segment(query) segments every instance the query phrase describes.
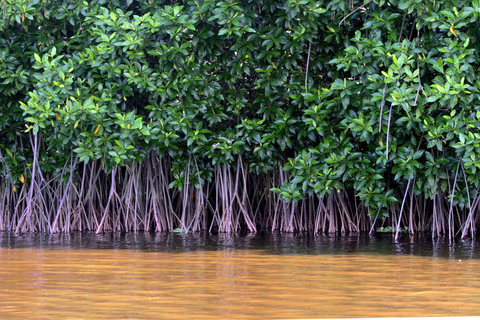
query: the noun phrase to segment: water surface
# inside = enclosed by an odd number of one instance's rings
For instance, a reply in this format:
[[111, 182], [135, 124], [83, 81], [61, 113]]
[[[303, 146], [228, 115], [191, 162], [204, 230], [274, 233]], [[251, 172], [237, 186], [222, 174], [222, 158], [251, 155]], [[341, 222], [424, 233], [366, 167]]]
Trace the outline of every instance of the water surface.
[[0, 235], [0, 317], [7, 319], [228, 319], [323, 318], [369, 317], [450, 316], [480, 316], [480, 258], [476, 241], [458, 241], [452, 244], [440, 239], [405, 237], [395, 244], [390, 236], [328, 236], [316, 237], [297, 235], [185, 235], [140, 233], [99, 235], [75, 233], [67, 235]]

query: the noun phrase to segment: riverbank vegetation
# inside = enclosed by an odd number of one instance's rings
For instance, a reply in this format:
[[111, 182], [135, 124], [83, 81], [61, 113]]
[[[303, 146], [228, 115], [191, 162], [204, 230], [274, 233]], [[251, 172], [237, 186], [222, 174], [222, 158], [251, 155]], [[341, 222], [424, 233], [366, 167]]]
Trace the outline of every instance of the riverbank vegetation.
[[5, 0], [0, 3], [0, 175], [0, 230], [62, 232], [77, 230], [145, 230], [166, 231], [175, 229], [229, 232], [266, 230], [323, 232], [384, 230], [432, 233], [462, 237], [475, 235], [479, 216], [480, 156], [479, 2], [475, 1], [366, 0], [202, 1], [99, 0], [90, 1], [40, 0]]

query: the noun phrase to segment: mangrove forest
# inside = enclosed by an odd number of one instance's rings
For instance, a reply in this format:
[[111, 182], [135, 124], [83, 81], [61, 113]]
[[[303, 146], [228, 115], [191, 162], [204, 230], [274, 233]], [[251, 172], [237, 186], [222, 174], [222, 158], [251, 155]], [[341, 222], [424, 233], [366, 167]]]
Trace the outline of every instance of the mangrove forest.
[[0, 230], [13, 232], [136, 231], [273, 232], [357, 232], [430, 233], [434, 236], [473, 237], [480, 222], [480, 36], [479, 1], [439, 0], [331, 0], [254, 0], [184, 0], [1, 0], [0, 9]]

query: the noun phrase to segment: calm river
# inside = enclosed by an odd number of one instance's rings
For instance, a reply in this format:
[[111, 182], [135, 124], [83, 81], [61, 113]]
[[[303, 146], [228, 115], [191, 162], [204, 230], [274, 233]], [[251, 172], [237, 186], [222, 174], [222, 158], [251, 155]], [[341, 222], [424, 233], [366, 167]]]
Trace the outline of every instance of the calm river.
[[406, 237], [395, 243], [389, 235], [373, 236], [325, 236], [319, 237], [284, 235], [159, 235], [142, 233], [98, 235], [74, 233], [69, 235], [22, 235], [0, 234], [0, 318], [11, 319], [253, 319], [439, 316], [469, 316], [480, 315], [480, 248], [477, 241], [459, 241], [453, 244], [441, 239]]

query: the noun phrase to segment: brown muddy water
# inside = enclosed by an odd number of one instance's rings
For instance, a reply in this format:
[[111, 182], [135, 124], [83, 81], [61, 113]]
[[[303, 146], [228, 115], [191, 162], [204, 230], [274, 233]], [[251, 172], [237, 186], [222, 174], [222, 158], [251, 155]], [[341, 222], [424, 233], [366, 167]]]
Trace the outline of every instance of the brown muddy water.
[[254, 319], [445, 316], [480, 316], [480, 252], [477, 241], [458, 241], [452, 244], [442, 239], [404, 237], [396, 243], [390, 235], [372, 236], [334, 236], [252, 235], [243, 236], [221, 235], [165, 235], [140, 233], [99, 235], [74, 233], [69, 235], [22, 235], [0, 234], [0, 318], [9, 319]]

